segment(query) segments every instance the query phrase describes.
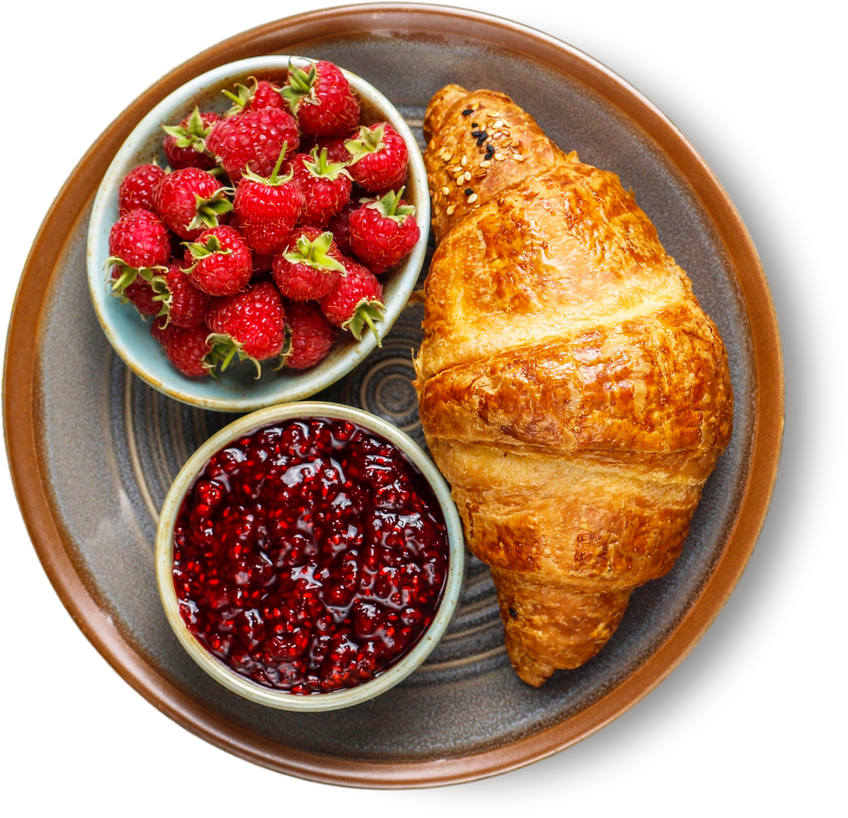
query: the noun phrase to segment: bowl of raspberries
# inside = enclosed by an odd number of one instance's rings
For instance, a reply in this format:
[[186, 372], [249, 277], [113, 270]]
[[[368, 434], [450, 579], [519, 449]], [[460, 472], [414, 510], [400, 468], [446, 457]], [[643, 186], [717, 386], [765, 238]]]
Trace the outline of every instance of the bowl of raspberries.
[[139, 123], [117, 153], [95, 197], [88, 233], [88, 282], [95, 311], [108, 340], [125, 363], [148, 384], [175, 399], [209, 410], [242, 412], [309, 397], [349, 372], [380, 344], [413, 292], [425, 257], [430, 219], [426, 172], [415, 138], [397, 109], [367, 81], [325, 60], [274, 54], [226, 64], [198, 76], [161, 101]]

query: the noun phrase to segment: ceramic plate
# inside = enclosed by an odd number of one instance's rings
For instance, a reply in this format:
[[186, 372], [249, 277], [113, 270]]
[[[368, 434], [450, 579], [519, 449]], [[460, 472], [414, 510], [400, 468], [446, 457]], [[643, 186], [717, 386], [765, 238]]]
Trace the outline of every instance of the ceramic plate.
[[[276, 770], [324, 782], [373, 787], [423, 786], [475, 779], [520, 766], [567, 747], [625, 711], [663, 679], [689, 651], [719, 611], [745, 567], [765, 516], [777, 468], [783, 420], [783, 375], [777, 326], [765, 278], [745, 227], [710, 169], [666, 118], [624, 81], [570, 46], [508, 21], [446, 8], [381, 4], [326, 10], [266, 25], [225, 41], [175, 69], [133, 103], [86, 154], [45, 219], [21, 281], [11, 326], [4, 384], [4, 410], [12, 474], [28, 529], [51, 581], [80, 628], [120, 674], [155, 706], [219, 747]], [[198, 669], [176, 641], [159, 603], [152, 558], [158, 512], [171, 480], [194, 449], [232, 417], [201, 411], [167, 399], [131, 374], [112, 351], [97, 322], [86, 288], [85, 237], [92, 196], [123, 139], [150, 108], [187, 79], [223, 63], [266, 53], [305, 53], [336, 62], [374, 83], [394, 102], [420, 139], [421, 116], [432, 93], [448, 82], [504, 90], [530, 111], [562, 148], [578, 150], [582, 160], [616, 172], [655, 223], [665, 246], [692, 278], [697, 297], [719, 327], [728, 349], [736, 403], [734, 437], [704, 491], [683, 556], [669, 575], [636, 591], [620, 628], [601, 655], [577, 671], [559, 672], [539, 691], [524, 685], [513, 673], [505, 653], [493, 587], [486, 568], [472, 560], [462, 604], [452, 628], [423, 667], [390, 693], [353, 709], [312, 715], [267, 710], [223, 689]], [[420, 440], [410, 352], [420, 340], [421, 307], [408, 307], [382, 346], [350, 375], [316, 397], [368, 408]], [[70, 357], [78, 363], [74, 368], [59, 365]]]

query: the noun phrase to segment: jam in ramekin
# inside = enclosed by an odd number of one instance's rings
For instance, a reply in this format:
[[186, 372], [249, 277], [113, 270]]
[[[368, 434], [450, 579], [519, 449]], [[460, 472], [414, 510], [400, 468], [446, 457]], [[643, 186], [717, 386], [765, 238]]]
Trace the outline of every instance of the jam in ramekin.
[[424, 476], [394, 444], [361, 426], [342, 420], [310, 418], [278, 422], [239, 439], [212, 456], [184, 499], [175, 525], [173, 575], [181, 615], [190, 632], [214, 655], [238, 673], [264, 686], [300, 695], [352, 688], [379, 675], [409, 652], [433, 620], [444, 589], [449, 559], [446, 526], [438, 501]]

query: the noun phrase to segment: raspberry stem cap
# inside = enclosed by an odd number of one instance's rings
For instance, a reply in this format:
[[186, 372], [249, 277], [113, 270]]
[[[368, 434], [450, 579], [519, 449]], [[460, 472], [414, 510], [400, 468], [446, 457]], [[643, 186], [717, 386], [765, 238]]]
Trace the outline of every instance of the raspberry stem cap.
[[189, 230], [218, 227], [220, 223], [218, 217], [233, 210], [232, 202], [227, 197], [231, 190], [221, 187], [210, 198], [206, 199], [195, 193], [196, 213], [188, 226]]
[[304, 235], [299, 236], [296, 243], [297, 250], [291, 250], [283, 254], [284, 259], [293, 264], [301, 263], [318, 270], [330, 270], [339, 272], [346, 276], [346, 269], [341, 262], [326, 254], [333, 243], [334, 237], [332, 232], [326, 230], [313, 240]]
[[385, 306], [381, 301], [364, 299], [359, 302], [350, 318], [342, 324], [342, 329], [349, 330], [356, 340], [361, 340], [366, 325], [376, 338], [378, 347], [382, 346], [381, 337], [375, 324], [383, 319], [385, 312]]
[[385, 218], [390, 218], [401, 224], [407, 216], [414, 216], [415, 212], [415, 206], [404, 203], [402, 205], [401, 202], [405, 187], [401, 187], [398, 191], [389, 191], [381, 198], [365, 206], [377, 209], [381, 216]]
[[289, 104], [291, 111], [295, 114], [302, 99], [308, 98], [313, 104], [317, 102], [315, 95], [314, 88], [317, 72], [314, 62], [310, 62], [308, 70], [301, 69], [290, 60], [288, 68], [288, 84], [283, 87], [280, 92]]
[[366, 156], [379, 150], [384, 147], [383, 135], [385, 128], [385, 123], [381, 123], [372, 129], [367, 126], [360, 126], [357, 137], [346, 141], [344, 145], [351, 157], [348, 163], [350, 165], [355, 164]]
[[232, 250], [223, 246], [217, 236], [213, 235], [205, 236], [204, 241], [188, 242], [183, 243], [187, 248], [195, 262], [191, 267], [184, 268], [184, 272], [191, 272], [196, 266], [198, 262], [213, 255], [228, 255], [232, 254]]
[[111, 283], [111, 294], [119, 298], [125, 303], [127, 299], [124, 291], [140, 277], [149, 283], [154, 281], [158, 272], [167, 272], [167, 268], [161, 266], [134, 268], [126, 264], [120, 257], [110, 256], [103, 265], [108, 269], [114, 266], [121, 267], [121, 274], [116, 280], [107, 276], [107, 283]]
[[248, 360], [253, 363], [257, 370], [256, 378], [261, 377], [261, 366], [258, 360], [245, 352], [242, 344], [229, 335], [222, 333], [211, 333], [207, 338], [207, 342], [211, 349], [204, 358], [204, 365], [208, 367], [210, 374], [216, 376], [216, 369], [223, 374], [235, 357], [240, 361]]
[[199, 153], [206, 153], [205, 140], [212, 128], [205, 125], [198, 106], [196, 104], [186, 126], [178, 125], [161, 125], [162, 129], [166, 134], [175, 138], [177, 147], [184, 148], [191, 146]]

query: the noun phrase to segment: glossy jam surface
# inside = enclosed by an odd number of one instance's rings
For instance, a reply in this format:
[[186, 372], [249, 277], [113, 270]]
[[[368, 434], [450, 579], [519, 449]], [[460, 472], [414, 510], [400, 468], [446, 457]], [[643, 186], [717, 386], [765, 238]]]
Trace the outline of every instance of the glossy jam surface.
[[345, 420], [308, 419], [279, 422], [236, 441], [213, 456], [184, 499], [175, 526], [173, 575], [182, 617], [191, 633], [213, 654], [238, 673], [264, 686], [304, 694], [347, 689], [376, 677], [409, 651], [432, 621], [444, 588], [448, 565], [448, 538], [440, 506], [427, 481], [397, 447], [378, 435]]

